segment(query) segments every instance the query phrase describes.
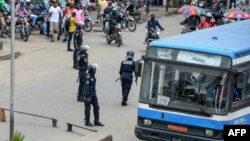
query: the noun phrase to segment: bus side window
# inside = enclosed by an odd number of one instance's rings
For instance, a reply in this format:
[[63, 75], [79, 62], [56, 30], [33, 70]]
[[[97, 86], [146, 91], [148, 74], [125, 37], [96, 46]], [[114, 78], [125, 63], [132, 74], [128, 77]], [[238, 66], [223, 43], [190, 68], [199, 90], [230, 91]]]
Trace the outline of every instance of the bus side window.
[[244, 71], [245, 75], [244, 88], [243, 87], [242, 99], [246, 99], [250, 97], [250, 70], [247, 70], [245, 73]]

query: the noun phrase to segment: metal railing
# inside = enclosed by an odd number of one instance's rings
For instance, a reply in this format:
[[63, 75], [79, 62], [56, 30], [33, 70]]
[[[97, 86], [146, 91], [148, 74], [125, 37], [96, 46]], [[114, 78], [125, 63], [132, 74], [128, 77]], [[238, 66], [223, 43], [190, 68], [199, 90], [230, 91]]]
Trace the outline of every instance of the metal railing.
[[[28, 113], [19, 111], [13, 111], [16, 113], [27, 115], [37, 117], [46, 119], [50, 119], [52, 122], [52, 127], [55, 128], [57, 127], [57, 122], [58, 120], [54, 118], [40, 115]], [[10, 111], [10, 109], [2, 108], [1, 109], [7, 110], [5, 111]]]

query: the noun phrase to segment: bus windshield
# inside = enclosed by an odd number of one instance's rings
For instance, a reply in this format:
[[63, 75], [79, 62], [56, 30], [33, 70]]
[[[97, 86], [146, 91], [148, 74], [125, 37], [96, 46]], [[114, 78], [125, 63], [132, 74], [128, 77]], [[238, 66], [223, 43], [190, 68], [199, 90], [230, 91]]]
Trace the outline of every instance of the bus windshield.
[[185, 111], [197, 113], [203, 113], [216, 114], [220, 115], [228, 113], [230, 88], [229, 75], [228, 71], [221, 71], [217, 70], [194, 67], [164, 63], [146, 60], [144, 66], [144, 71], [142, 85], [141, 89], [140, 102], [147, 103], [153, 106], [165, 107], [168, 108]]

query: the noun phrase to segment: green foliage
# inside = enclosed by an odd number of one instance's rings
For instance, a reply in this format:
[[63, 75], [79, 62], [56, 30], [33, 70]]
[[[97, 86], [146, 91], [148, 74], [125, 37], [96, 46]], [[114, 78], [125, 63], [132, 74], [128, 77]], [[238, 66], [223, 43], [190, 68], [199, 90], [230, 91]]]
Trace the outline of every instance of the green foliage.
[[16, 131], [13, 138], [13, 141], [24, 141], [25, 135], [24, 136], [21, 132], [17, 131]]

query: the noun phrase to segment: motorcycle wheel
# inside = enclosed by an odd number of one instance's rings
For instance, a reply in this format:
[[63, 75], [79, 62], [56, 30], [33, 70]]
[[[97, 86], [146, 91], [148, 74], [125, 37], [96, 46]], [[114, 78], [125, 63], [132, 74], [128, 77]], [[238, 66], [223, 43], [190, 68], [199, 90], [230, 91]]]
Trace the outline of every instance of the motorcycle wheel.
[[128, 27], [129, 31], [134, 32], [136, 29], [136, 25], [135, 21], [131, 20], [129, 20], [127, 25], [127, 29]]
[[91, 21], [87, 19], [84, 26], [84, 30], [87, 32], [90, 32], [92, 29], [92, 22]]
[[28, 31], [29, 30], [25, 29], [23, 35], [23, 39], [25, 42], [28, 41], [29, 35]]
[[118, 35], [117, 38], [118, 47], [120, 47], [122, 44], [122, 39], [120, 35]]

